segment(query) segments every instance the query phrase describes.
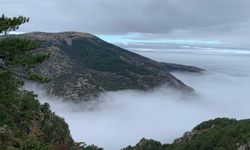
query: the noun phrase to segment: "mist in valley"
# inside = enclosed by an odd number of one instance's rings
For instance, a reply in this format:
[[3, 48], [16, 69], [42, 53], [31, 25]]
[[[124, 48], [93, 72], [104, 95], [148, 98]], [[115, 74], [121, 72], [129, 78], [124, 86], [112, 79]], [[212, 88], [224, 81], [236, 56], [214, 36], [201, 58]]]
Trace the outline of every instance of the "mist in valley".
[[117, 150], [129, 145], [134, 145], [143, 137], [160, 141], [163, 143], [170, 143], [175, 139], [183, 135], [184, 132], [189, 131], [201, 122], [218, 117], [224, 117], [242, 119], [250, 118], [249, 112], [250, 100], [250, 96], [249, 92], [250, 88], [250, 55], [235, 51], [232, 53], [229, 51], [223, 53], [214, 51], [211, 53], [199, 51], [199, 53], [178, 51], [136, 51], [140, 54], [158, 61], [177, 63], [188, 65], [192, 65], [206, 69], [204, 73], [186, 73], [178, 72], [172, 73], [178, 78], [188, 85], [194, 88], [197, 94], [192, 95], [186, 95], [165, 86], [160, 87], [148, 92], [133, 90], [128, 90], [102, 93], [99, 97], [88, 102], [84, 102], [77, 104], [69, 102], [64, 102], [63, 98], [47, 95], [42, 86], [32, 83], [25, 83], [24, 89], [33, 90], [38, 96], [40, 103], [48, 102], [51, 106], [52, 110], [65, 119], [69, 125], [73, 138], [77, 141], [83, 141], [89, 144], [94, 144], [109, 150]]

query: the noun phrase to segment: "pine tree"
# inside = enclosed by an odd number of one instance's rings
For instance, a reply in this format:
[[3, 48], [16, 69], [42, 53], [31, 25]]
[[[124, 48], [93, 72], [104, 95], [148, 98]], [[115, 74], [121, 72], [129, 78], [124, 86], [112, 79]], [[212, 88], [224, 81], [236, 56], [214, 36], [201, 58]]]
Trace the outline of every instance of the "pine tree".
[[17, 38], [14, 36], [8, 36], [7, 33], [18, 29], [21, 24], [28, 22], [28, 18], [20, 16], [21, 17], [8, 18], [3, 15], [0, 19], [0, 34], [4, 34], [0, 38], [0, 150], [13, 150], [17, 149], [26, 150], [47, 150], [56, 149], [89, 150], [103, 150], [93, 145], [80, 147], [77, 148], [77, 144], [75, 144], [71, 136], [67, 123], [61, 118], [51, 111], [48, 103], [40, 104], [33, 92], [19, 90], [22, 84], [24, 79], [35, 80], [48, 83], [49, 79], [32, 72], [32, 68], [49, 57], [48, 54], [34, 52], [34, 49], [40, 48], [40, 43], [29, 39], [21, 38]]
[[4, 35], [8, 35], [6, 34], [10, 32], [10, 31], [14, 31], [20, 28], [19, 27], [19, 26], [27, 22], [29, 22], [29, 18], [21, 16], [17, 17], [10, 18], [5, 16], [3, 13], [2, 16], [0, 18], [0, 33], [4, 33]]
[[49, 108], [49, 106], [46, 102], [44, 105], [40, 104], [33, 92], [19, 90], [23, 83], [23, 79], [36, 80], [44, 82], [49, 80], [41, 76], [32, 72], [32, 68], [50, 56], [47, 54], [34, 52], [34, 49], [40, 48], [40, 43], [38, 42], [23, 38], [17, 38], [14, 36], [7, 35], [8, 32], [16, 30], [22, 24], [28, 21], [26, 17], [8, 18], [2, 15], [0, 22], [0, 34], [5, 33], [0, 38], [0, 150], [4, 149], [17, 149], [48, 150], [52, 149], [52, 147], [58, 144], [64, 144], [70, 147], [74, 145], [67, 123], [61, 118], [56, 115]]
[[41, 43], [27, 39], [21, 38], [17, 38], [9, 36], [7, 36], [7, 32], [14, 31], [19, 28], [20, 25], [25, 23], [29, 21], [29, 18], [28, 18], [21, 16], [17, 17], [9, 18], [4, 15], [0, 18], [0, 34], [4, 34], [2, 37], [1, 41], [0, 39], [0, 68], [1, 70], [5, 70], [9, 72], [13, 75], [26, 79], [35, 80], [43, 82], [47, 82], [50, 80], [47, 78], [41, 77], [41, 76], [32, 72], [31, 69], [32, 68], [38, 64], [42, 62], [49, 57], [49, 55], [44, 53], [34, 53], [33, 50], [39, 48]]

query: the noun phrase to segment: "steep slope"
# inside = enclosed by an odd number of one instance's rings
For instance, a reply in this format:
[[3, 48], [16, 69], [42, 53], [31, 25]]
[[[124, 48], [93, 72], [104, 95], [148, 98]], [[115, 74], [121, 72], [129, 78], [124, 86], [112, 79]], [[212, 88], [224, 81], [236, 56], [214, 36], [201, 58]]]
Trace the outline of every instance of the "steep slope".
[[164, 67], [163, 67], [157, 62], [128, 51], [106, 42], [93, 35], [86, 33], [71, 32], [53, 33], [47, 33], [35, 32], [17, 36], [40, 41], [42, 46], [38, 51], [48, 52], [51, 54], [50, 59], [34, 69], [43, 75], [51, 77], [52, 81], [48, 87], [50, 92], [56, 95], [62, 96], [67, 99], [80, 100], [81, 98], [86, 99], [92, 96], [94, 96], [103, 91], [110, 91], [128, 89], [137, 89], [146, 90], [151, 89], [164, 83], [169, 85], [171, 87], [184, 91], [193, 91], [193, 89], [187, 86], [170, 74], [166, 72]]
[[[50, 110], [50, 107], [48, 103], [40, 104], [35, 95], [31, 92], [25, 91], [20, 89], [20, 86], [22, 86], [22, 80], [14, 76], [8, 71], [0, 69], [0, 150], [60, 150], [64, 149], [65, 150], [73, 150], [77, 149], [78, 143], [75, 143], [70, 134], [69, 128], [67, 123], [63, 119]], [[83, 145], [80, 150], [102, 150], [102, 148], [99, 148], [93, 145], [88, 146]]]
[[19, 85], [16, 79], [12, 77], [10, 73], [6, 71], [0, 70], [0, 149], [26, 149], [38, 149], [42, 147], [44, 150], [51, 149], [51, 147], [61, 144], [69, 146], [73, 146], [74, 142], [70, 135], [70, 132], [68, 126], [63, 119], [59, 117], [49, 110], [49, 104], [40, 104], [32, 92], [22, 91], [18, 90]]

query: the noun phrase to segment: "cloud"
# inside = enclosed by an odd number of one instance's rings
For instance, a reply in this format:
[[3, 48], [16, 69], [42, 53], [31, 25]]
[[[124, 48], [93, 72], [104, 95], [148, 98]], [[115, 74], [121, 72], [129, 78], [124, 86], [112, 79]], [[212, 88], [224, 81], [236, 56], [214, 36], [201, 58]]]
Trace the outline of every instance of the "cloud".
[[167, 33], [180, 31], [195, 32], [201, 33], [205, 32], [227, 32], [245, 23], [249, 20], [250, 2], [246, 0], [235, 1], [221, 0], [220, 1], [214, 0], [198, 1], [200, 0], [138, 0], [134, 1], [112, 0], [93, 0], [89, 1], [75, 0], [70, 1], [64, 0], [46, 0], [42, 1], [26, 0], [21, 0], [17, 1], [11, 0], [3, 0], [1, 3], [1, 10], [8, 15], [14, 15], [23, 14], [31, 17], [31, 25], [33, 28], [25, 30], [35, 30], [40, 29], [53, 31], [58, 29], [87, 31], [93, 33], [117, 34], [134, 32], [143, 33]]
[[35, 31], [55, 32], [66, 31], [76, 31], [87, 32], [95, 34], [116, 35], [122, 35], [138, 33], [141, 34], [140, 39], [170, 39], [219, 41], [229, 47], [250, 48], [250, 43], [248, 39], [250, 32], [249, 25], [250, 27], [250, 1], [246, 0], [241, 0], [237, 1], [233, 0], [202, 0], [140, 0], [133, 1], [115, 0], [70, 0], [45, 0], [41, 1], [29, 0], [2, 0], [0, 8], [4, 14], [11, 16], [22, 15], [31, 17], [30, 23], [24, 25], [19, 29], [26, 32]]
[[103, 93], [99, 98], [90, 102], [84, 102], [77, 105], [69, 102], [62, 102], [60, 98], [46, 95], [45, 91], [39, 86], [32, 84], [26, 84], [24, 88], [33, 90], [39, 94], [39, 98], [41, 102], [49, 102], [53, 110], [61, 116], [63, 116], [68, 123], [72, 134], [75, 140], [96, 144], [110, 150], [116, 150], [129, 145], [133, 145], [143, 137], [156, 139], [164, 143], [173, 141], [173, 139], [180, 137], [186, 131], [190, 130], [202, 121], [218, 117], [239, 118], [237, 119], [249, 118], [249, 113], [250, 97], [249, 93], [250, 85], [250, 69], [248, 65], [250, 62], [249, 55], [240, 54], [234, 55], [226, 53], [216, 53], [210, 54], [205, 52], [203, 53], [192, 51], [188, 53], [177, 52], [173, 53], [155, 53], [145, 52], [139, 53], [155, 60], [193, 65], [207, 69], [206, 73], [200, 74], [175, 73], [173, 74], [197, 91], [197, 96], [183, 95], [164, 86], [151, 92], [146, 92], [130, 90]]

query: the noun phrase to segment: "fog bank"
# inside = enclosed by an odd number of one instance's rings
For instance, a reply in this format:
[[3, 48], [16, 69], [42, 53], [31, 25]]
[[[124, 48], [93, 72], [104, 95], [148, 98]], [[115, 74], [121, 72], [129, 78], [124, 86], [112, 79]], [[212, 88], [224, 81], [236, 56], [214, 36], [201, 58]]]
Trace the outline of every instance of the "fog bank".
[[151, 92], [146, 92], [130, 90], [103, 93], [99, 98], [89, 102], [83, 102], [77, 105], [69, 102], [62, 102], [61, 98], [47, 95], [42, 87], [32, 83], [26, 83], [24, 88], [31, 90], [38, 94], [38, 97], [41, 102], [49, 102], [53, 111], [54, 111], [60, 116], [64, 117], [70, 128], [73, 138], [77, 141], [83, 141], [89, 144], [94, 144], [103, 147], [108, 150], [117, 150], [128, 145], [133, 145], [139, 141], [142, 137], [155, 139], [164, 143], [171, 142], [176, 138], [180, 137], [185, 131], [189, 131], [199, 123], [206, 120], [218, 117], [225, 117], [241, 119], [246, 118], [250, 118], [249, 114], [250, 98], [249, 92], [250, 88], [250, 55], [240, 54], [209, 53], [181, 52], [144, 52], [142, 51], [138, 53], [158, 61], [178, 63], [197, 66], [208, 70], [202, 74], [184, 73], [172, 73], [178, 78], [196, 90], [197, 95], [183, 95], [164, 86], [158, 88]]

